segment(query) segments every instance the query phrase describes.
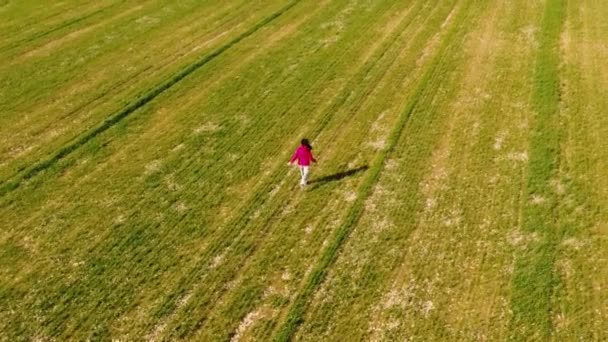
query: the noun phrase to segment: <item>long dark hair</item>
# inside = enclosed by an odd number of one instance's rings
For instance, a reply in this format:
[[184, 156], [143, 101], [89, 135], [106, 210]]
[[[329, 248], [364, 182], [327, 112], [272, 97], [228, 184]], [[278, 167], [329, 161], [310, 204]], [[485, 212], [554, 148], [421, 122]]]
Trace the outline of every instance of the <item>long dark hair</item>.
[[301, 140], [301, 145], [305, 146], [307, 148], [310, 150], [312, 150], [313, 149], [308, 139], [305, 138]]

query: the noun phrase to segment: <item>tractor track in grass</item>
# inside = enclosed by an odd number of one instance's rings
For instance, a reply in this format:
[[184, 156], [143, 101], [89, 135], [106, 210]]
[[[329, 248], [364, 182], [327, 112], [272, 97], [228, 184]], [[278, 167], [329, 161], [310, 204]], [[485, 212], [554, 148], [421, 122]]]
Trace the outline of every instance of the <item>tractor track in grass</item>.
[[251, 28], [236, 37], [227, 43], [218, 48], [181, 70], [165, 81], [151, 89], [118, 112], [114, 114], [95, 127], [89, 130], [81, 136], [76, 138], [53, 154], [29, 167], [20, 174], [0, 186], [0, 197], [18, 188], [22, 182], [34, 177], [39, 173], [49, 168], [94, 138], [112, 127], [169, 89], [194, 72], [210, 62], [232, 47], [253, 34], [279, 17], [297, 4], [301, 0], [292, 0], [285, 6], [269, 16], [260, 21]]
[[[104, 93], [97, 97], [97, 98], [101, 98], [106, 95], [108, 94], [106, 93]], [[137, 73], [140, 74], [144, 72], [149, 69], [145, 69], [140, 71]], [[172, 55], [173, 56], [180, 54], [182, 52], [177, 52]], [[227, 74], [222, 78], [224, 78], [230, 75], [231, 74]], [[169, 60], [173, 57], [169, 56], [171, 57], [167, 57], [167, 60]], [[110, 91], [116, 88], [114, 86]], [[122, 83], [125, 83], [129, 81], [130, 80], [125, 80], [127, 81]], [[206, 94], [208, 92], [203, 92], [203, 94]], [[214, 79], [214, 84], [217, 83]], [[2, 182], [0, 182], [0, 185], [2, 185]], [[89, 104], [93, 104], [91, 103], [86, 103]], [[241, 64], [240, 62], [239, 65]]]
[[299, 325], [311, 299], [318, 287], [324, 280], [328, 270], [344, 242], [345, 242], [364, 210], [365, 201], [377, 180], [384, 165], [386, 157], [395, 147], [410, 116], [416, 108], [423, 95], [428, 90], [428, 83], [434, 77], [441, 62], [444, 54], [452, 42], [451, 39], [458, 33], [462, 31], [460, 27], [467, 16], [466, 12], [472, 1], [467, 1], [459, 11], [450, 28], [441, 42], [436, 55], [428, 64], [419, 83], [416, 87], [408, 103], [402, 112], [391, 132], [386, 148], [380, 152], [369, 169], [367, 177], [363, 180], [357, 192], [357, 197], [354, 203], [350, 208], [345, 219], [321, 256], [303, 287], [295, 298], [285, 320], [278, 330], [274, 338], [275, 341], [285, 341], [290, 340]]
[[549, 338], [553, 334], [552, 311], [552, 298], [559, 281], [555, 272], [556, 251], [562, 235], [557, 224], [559, 216], [558, 199], [552, 184], [556, 179], [560, 163], [560, 130], [557, 116], [560, 105], [560, 65], [559, 46], [565, 11], [565, 0], [549, 0], [546, 4], [540, 35], [540, 42], [533, 77], [535, 87], [532, 96], [532, 101], [536, 114], [533, 123], [529, 145], [529, 157], [526, 189], [522, 211], [522, 231], [536, 237], [528, 249], [518, 256], [513, 276], [511, 306], [512, 314], [510, 322], [510, 338], [516, 340]]

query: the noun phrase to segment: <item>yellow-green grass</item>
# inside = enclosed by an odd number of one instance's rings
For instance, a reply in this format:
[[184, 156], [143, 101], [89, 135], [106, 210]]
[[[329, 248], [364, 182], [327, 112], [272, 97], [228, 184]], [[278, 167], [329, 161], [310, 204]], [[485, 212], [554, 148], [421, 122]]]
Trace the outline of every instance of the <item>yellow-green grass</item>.
[[[145, 96], [174, 76], [246, 33], [257, 23], [276, 12], [283, 3], [270, 3], [254, 11], [259, 6], [241, 4], [235, 1], [219, 6], [197, 2], [174, 4], [163, 2], [146, 2], [131, 6], [118, 14], [108, 14], [108, 18], [77, 29], [58, 39], [64, 41], [50, 46], [44, 45], [28, 50], [23, 55], [6, 57], [11, 63], [3, 64], [2, 99], [0, 103], [2, 130], [0, 134], [2, 145], [0, 170], [3, 180], [18, 177], [32, 165], [83, 135], [83, 127], [90, 127], [121, 112], [126, 106]], [[33, 56], [27, 55], [37, 49], [46, 50]], [[75, 33], [79, 33], [70, 39], [65, 38]], [[6, 125], [7, 120], [11, 120], [11, 126]]]
[[[7, 340], [53, 339], [190, 340], [435, 340], [574, 339], [601, 340], [606, 337], [606, 206], [608, 193], [602, 172], [608, 162], [603, 138], [607, 68], [600, 62], [606, 55], [606, 5], [592, 0], [580, 6], [568, 1], [447, 0], [436, 3], [425, 1], [198, 1], [170, 2], [157, 0], [134, 3], [118, 1], [69, 1], [42, 8], [35, 2], [9, 2], [0, 8], [1, 27], [12, 35], [0, 38], [1, 111], [0, 284], [0, 335]], [[285, 165], [301, 137], [311, 138], [319, 164], [312, 167], [312, 182], [304, 191], [297, 186], [298, 171]]]
[[607, 249], [606, 238], [606, 183], [602, 170], [606, 165], [606, 143], [599, 137], [607, 131], [605, 114], [608, 104], [607, 99], [599, 94], [606, 86], [607, 67], [597, 62], [606, 58], [608, 52], [605, 48], [605, 35], [608, 31], [608, 26], [597, 18], [607, 13], [606, 6], [599, 1], [591, 1], [580, 5], [571, 2], [567, 2], [567, 13], [560, 41], [562, 80], [561, 84], [560, 127], [560, 159], [558, 196], [559, 228], [563, 235], [556, 249], [555, 266], [560, 283], [552, 300], [553, 309], [551, 318], [557, 339], [575, 339], [602, 340], [607, 338], [605, 320], [607, 313], [605, 304], [607, 294], [603, 285], [607, 283], [606, 266], [607, 261], [605, 257]]

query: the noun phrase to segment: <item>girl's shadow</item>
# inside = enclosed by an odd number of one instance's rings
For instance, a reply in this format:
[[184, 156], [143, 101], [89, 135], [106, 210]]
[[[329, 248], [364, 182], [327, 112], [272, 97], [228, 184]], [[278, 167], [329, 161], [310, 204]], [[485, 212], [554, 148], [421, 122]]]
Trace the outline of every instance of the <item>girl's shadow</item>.
[[353, 169], [337, 173], [319, 178], [308, 181], [309, 185], [314, 185], [314, 189], [315, 188], [322, 186], [328, 183], [338, 181], [351, 176], [358, 174], [358, 173], [366, 171], [369, 167], [368, 165], [364, 165]]

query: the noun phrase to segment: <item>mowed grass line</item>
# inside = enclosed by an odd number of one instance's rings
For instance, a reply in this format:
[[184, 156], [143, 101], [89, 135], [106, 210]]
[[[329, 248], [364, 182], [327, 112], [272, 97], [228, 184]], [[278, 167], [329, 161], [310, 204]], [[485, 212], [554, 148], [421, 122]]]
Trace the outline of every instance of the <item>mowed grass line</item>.
[[197, 61], [178, 72], [167, 80], [143, 94], [143, 95], [118, 112], [111, 116], [95, 127], [89, 130], [79, 137], [64, 146], [47, 158], [27, 168], [20, 174], [0, 186], [0, 196], [3, 196], [9, 192], [18, 188], [22, 182], [36, 176], [38, 173], [47, 169], [65, 157], [97, 136], [115, 125], [138, 109], [142, 107], [173, 86], [229, 49], [254, 33], [277, 18], [297, 4], [301, 0], [293, 0], [276, 12], [260, 21], [251, 28]]
[[526, 233], [532, 234], [535, 240], [528, 249], [520, 255], [516, 263], [513, 277], [511, 307], [513, 315], [510, 324], [511, 339], [518, 340], [548, 338], [553, 332], [551, 301], [558, 281], [554, 268], [559, 234], [557, 219], [559, 214], [557, 209], [558, 201], [551, 182], [556, 177], [559, 166], [559, 129], [557, 117], [560, 99], [559, 69], [560, 65], [559, 42], [565, 11], [565, 0], [551, 0], [547, 2], [540, 35], [540, 44], [534, 74], [535, 88], [532, 95], [532, 102], [536, 113], [529, 145], [529, 159], [525, 202], [522, 209], [523, 220], [521, 229]]
[[418, 85], [414, 91], [410, 100], [399, 117], [388, 139], [385, 149], [378, 154], [368, 171], [368, 175], [363, 181], [357, 192], [357, 198], [349, 210], [345, 220], [335, 233], [328, 246], [321, 256], [319, 262], [314, 268], [300, 293], [296, 297], [287, 315], [285, 322], [279, 328], [274, 338], [275, 341], [289, 341], [300, 323], [310, 301], [317, 288], [323, 281], [340, 248], [360, 218], [364, 210], [365, 201], [370, 193], [382, 170], [387, 156], [394, 149], [409, 118], [418, 105], [423, 95], [428, 89], [429, 82], [435, 75], [436, 70], [443, 60], [443, 55], [450, 45], [454, 37], [459, 31], [460, 26], [467, 16], [467, 10], [472, 1], [467, 1], [460, 10], [450, 29], [442, 41], [437, 54], [429, 63]]

